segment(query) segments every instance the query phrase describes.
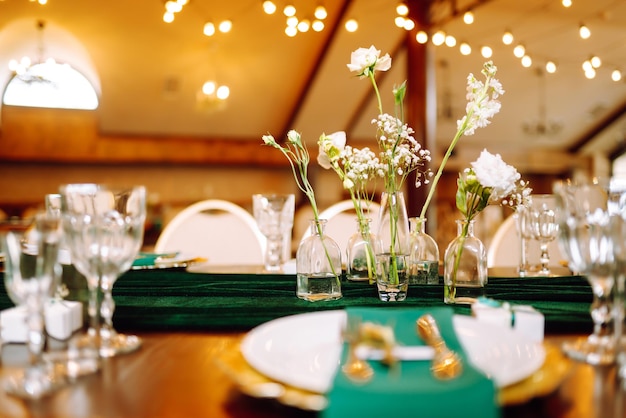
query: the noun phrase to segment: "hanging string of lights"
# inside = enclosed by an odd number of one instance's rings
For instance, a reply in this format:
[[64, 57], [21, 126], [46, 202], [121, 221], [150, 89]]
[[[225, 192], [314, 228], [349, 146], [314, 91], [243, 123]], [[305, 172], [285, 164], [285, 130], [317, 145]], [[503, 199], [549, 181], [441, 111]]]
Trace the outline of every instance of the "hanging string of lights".
[[[527, 50], [523, 42], [519, 42], [514, 45], [515, 39], [513, 33], [510, 28], [504, 28], [501, 40], [504, 45], [513, 46], [513, 55], [519, 59], [522, 66], [528, 68], [533, 65], [533, 57]], [[445, 45], [452, 48], [457, 46], [457, 39], [451, 34], [446, 33], [443, 29], [438, 29], [430, 35], [427, 31], [419, 30], [414, 37], [418, 43], [424, 44], [430, 41], [435, 46]], [[409, 7], [401, 2], [396, 8], [395, 25], [408, 31], [415, 29], [415, 24], [409, 17]], [[596, 78], [597, 71], [602, 65], [602, 61], [598, 55], [592, 55], [581, 64], [584, 76], [589, 79]], [[581, 39], [589, 39], [593, 33], [585, 23], [579, 23], [578, 32]], [[544, 62], [545, 71], [551, 74], [557, 72], [557, 65], [554, 59], [546, 58]], [[464, 41], [458, 44], [459, 52], [463, 55], [470, 55], [474, 49], [468, 42]], [[474, 23], [475, 17], [472, 10], [468, 10], [462, 13], [462, 19], [465, 24], [470, 25]], [[623, 71], [616, 66], [611, 72], [611, 79], [616, 82], [623, 80]], [[479, 54], [488, 59], [493, 55], [493, 49], [487, 45], [481, 45]], [[572, 7], [572, 0], [562, 0], [561, 4], [565, 8]]]

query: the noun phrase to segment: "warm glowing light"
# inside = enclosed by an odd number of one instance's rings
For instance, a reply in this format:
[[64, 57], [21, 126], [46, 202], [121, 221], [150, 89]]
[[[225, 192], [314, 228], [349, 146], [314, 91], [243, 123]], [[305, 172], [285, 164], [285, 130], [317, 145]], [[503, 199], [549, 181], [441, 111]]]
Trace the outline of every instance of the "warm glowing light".
[[520, 44], [515, 47], [513, 51], [515, 57], [520, 58], [522, 58], [525, 54], [525, 48], [524, 46]]
[[203, 84], [202, 88], [202, 92], [206, 95], [212, 95], [216, 92], [217, 88], [217, 84], [213, 81], [208, 81]]
[[481, 49], [481, 55], [485, 58], [490, 58], [493, 54], [493, 53], [492, 49], [488, 46], [482, 46]]
[[296, 27], [294, 26], [287, 26], [285, 29], [285, 34], [290, 37], [294, 37], [296, 36], [298, 32]]
[[503, 44], [507, 45], [511, 45], [513, 43], [514, 39], [514, 38], [513, 34], [509, 31], [508, 30], [503, 34], [502, 39]]
[[272, 1], [268, 0], [267, 0], [263, 2], [263, 9], [266, 14], [270, 15], [275, 13], [277, 9], [277, 7]]
[[616, 82], [621, 81], [622, 79], [622, 74], [620, 70], [616, 69], [611, 73], [611, 79]]
[[218, 26], [219, 31], [223, 33], [227, 33], [231, 31], [232, 27], [232, 21], [228, 20], [223, 20], [225, 21], [220, 22], [219, 27]]
[[403, 3], [401, 3], [397, 5], [396, 9], [396, 13], [401, 16], [405, 16], [408, 15], [409, 9], [407, 5]]
[[593, 70], [593, 66], [590, 60], [585, 60], [582, 65], [582, 69], [586, 72], [592, 70]]
[[409, 31], [415, 28], [415, 23], [413, 20], [409, 19], [405, 19], [403, 27], [405, 30]]
[[47, 4], [47, 0], [38, 0], [38, 3], [41, 5], [43, 5]]
[[460, 45], [459, 49], [461, 54], [466, 56], [471, 54], [471, 47], [468, 43], [464, 42], [463, 41]]
[[585, 77], [588, 79], [594, 79], [596, 75], [596, 73], [595, 69], [591, 68], [591, 69], [585, 71]]
[[438, 46], [442, 45], [445, 41], [445, 32], [439, 30], [433, 34], [432, 37], [432, 41], [434, 45]]
[[428, 42], [428, 34], [424, 31], [418, 31], [415, 37], [417, 42], [421, 44], [426, 44], [424, 43]]
[[287, 5], [283, 10], [284, 15], [288, 17], [294, 16], [296, 13], [296, 8], [292, 5]]
[[601, 59], [597, 56], [593, 56], [590, 60], [591, 63], [593, 67], [597, 69], [598, 68], [602, 65], [602, 63]]
[[320, 20], [324, 20], [327, 16], [327, 11], [324, 6], [323, 6], [319, 5], [321, 6], [317, 6], [314, 13], [315, 18]]
[[173, 13], [177, 13], [181, 11], [182, 9], [182, 5], [174, 1], [168, 1], [165, 3], [165, 7], [166, 11]]
[[526, 55], [524, 55], [521, 60], [521, 65], [527, 68], [529, 68], [532, 64], [532, 60], [530, 56]]
[[169, 12], [166, 11], [163, 16], [163, 21], [166, 23], [170, 23], [174, 21], [174, 17], [175, 18], [173, 13]]
[[455, 37], [451, 35], [447, 35], [445, 38], [445, 42], [446, 46], [451, 47], [452, 47], [456, 46], [457, 42]]
[[349, 19], [345, 24], [345, 29], [349, 32], [356, 32], [358, 28], [358, 22], [354, 19]]
[[467, 11], [463, 16], [463, 20], [465, 24], [472, 24], [474, 21], [474, 15], [472, 11]]
[[315, 20], [312, 24], [312, 29], [316, 32], [321, 32], [324, 28], [325, 25], [324, 24], [321, 20]]
[[211, 22], [207, 22], [204, 26], [203, 31], [204, 35], [208, 36], [212, 36], [216, 33], [216, 29], [214, 24]]
[[396, 17], [394, 20], [395, 25], [399, 28], [403, 28], [406, 20], [403, 16], [396, 16]]
[[570, 0], [562, 0], [562, 5], [567, 8], [568, 8], [572, 6], [572, 1]]
[[294, 16], [287, 18], [286, 23], [287, 27], [292, 27], [297, 29], [297, 26], [299, 22], [298, 18]]
[[309, 20], [308, 19], [304, 19], [298, 23], [297, 26], [298, 31], [304, 33], [309, 31], [311, 25]]
[[549, 61], [547, 62], [545, 67], [547, 72], [551, 74], [555, 73], [557, 69], [557, 68], [556, 64], [552, 61]]
[[580, 28], [579, 26], [579, 34], [582, 39], [587, 39], [591, 36], [591, 32], [588, 27], [587, 28], [584, 24], [581, 24]]
[[216, 93], [217, 98], [221, 100], [225, 100], [229, 97], [230, 91], [228, 86], [222, 85], [217, 88]]

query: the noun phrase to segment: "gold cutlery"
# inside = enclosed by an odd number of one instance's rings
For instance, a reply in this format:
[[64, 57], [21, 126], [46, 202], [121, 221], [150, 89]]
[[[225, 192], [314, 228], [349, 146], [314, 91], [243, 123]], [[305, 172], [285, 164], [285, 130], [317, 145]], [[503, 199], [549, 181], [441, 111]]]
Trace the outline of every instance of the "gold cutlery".
[[455, 378], [461, 373], [463, 368], [461, 359], [456, 353], [448, 348], [441, 336], [441, 334], [435, 319], [429, 314], [423, 314], [417, 321], [417, 331], [421, 338], [430, 346], [434, 348], [435, 352], [431, 367], [431, 371], [436, 379], [447, 380]]
[[374, 373], [372, 367], [367, 361], [360, 358], [356, 352], [358, 346], [361, 341], [361, 322], [359, 318], [349, 317], [347, 321], [346, 327], [343, 331], [343, 338], [348, 344], [348, 358], [346, 362], [342, 367], [343, 373], [351, 380], [356, 383], [366, 383], [371, 379]]

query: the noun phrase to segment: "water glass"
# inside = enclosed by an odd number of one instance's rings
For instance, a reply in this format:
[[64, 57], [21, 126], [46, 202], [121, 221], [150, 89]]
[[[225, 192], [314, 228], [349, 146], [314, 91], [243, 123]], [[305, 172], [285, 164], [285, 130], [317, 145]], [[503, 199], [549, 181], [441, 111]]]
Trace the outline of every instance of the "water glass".
[[5, 271], [4, 278], [7, 294], [16, 305], [26, 307], [26, 320], [24, 326], [28, 328], [26, 344], [29, 352], [30, 363], [20, 374], [8, 377], [3, 386], [7, 393], [26, 399], [38, 399], [66, 384], [65, 377], [51, 365], [43, 361], [43, 353], [46, 341], [44, 314], [44, 306], [57, 286], [60, 279], [58, 267], [58, 252], [62, 235], [60, 218], [50, 213], [38, 213], [35, 217], [34, 226], [28, 231], [10, 231], [2, 235], [1, 243], [5, 256]]
[[281, 271], [284, 261], [284, 252], [285, 235], [291, 234], [293, 225], [295, 206], [295, 196], [292, 194], [253, 194], [253, 212], [259, 229], [267, 239], [267, 244], [264, 256], [264, 267], [267, 272], [277, 272]]
[[377, 288], [380, 301], [390, 302], [401, 301], [405, 300], [407, 296], [409, 279], [408, 256], [404, 255], [394, 255], [387, 253], [377, 255]]
[[536, 194], [531, 196], [531, 205], [526, 210], [526, 219], [531, 237], [539, 242], [540, 248], [540, 260], [541, 266], [538, 275], [543, 276], [549, 276], [551, 273], [549, 266], [550, 260], [548, 249], [548, 245], [557, 238], [559, 229], [557, 219], [558, 209], [556, 196], [553, 194]]

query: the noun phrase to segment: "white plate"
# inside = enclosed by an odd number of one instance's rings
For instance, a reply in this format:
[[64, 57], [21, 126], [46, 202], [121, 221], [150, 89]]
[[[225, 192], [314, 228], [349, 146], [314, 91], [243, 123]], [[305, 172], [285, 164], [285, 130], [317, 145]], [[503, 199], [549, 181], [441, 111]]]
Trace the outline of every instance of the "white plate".
[[[319, 393], [326, 393], [331, 386], [335, 371], [339, 364], [342, 344], [340, 334], [346, 319], [346, 311], [336, 310], [294, 315], [276, 319], [263, 324], [250, 331], [244, 338], [241, 345], [242, 354], [248, 363], [259, 372], [276, 381], [299, 388]], [[498, 387], [504, 387], [526, 378], [541, 367], [545, 358], [545, 352], [543, 346], [510, 329], [479, 321], [469, 316], [455, 315], [453, 321], [456, 333], [472, 364], [493, 379]]]

